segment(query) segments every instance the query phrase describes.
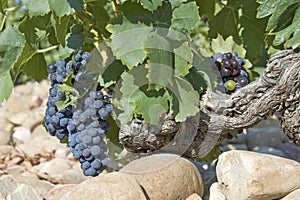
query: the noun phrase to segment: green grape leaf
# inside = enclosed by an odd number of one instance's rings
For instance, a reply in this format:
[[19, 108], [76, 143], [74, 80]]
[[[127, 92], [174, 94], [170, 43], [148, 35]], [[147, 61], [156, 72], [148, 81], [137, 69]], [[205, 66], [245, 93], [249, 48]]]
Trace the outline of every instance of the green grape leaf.
[[159, 6], [162, 6], [162, 0], [141, 0], [140, 2], [141, 4], [144, 8], [149, 10], [152, 11], [156, 10]]
[[83, 44], [84, 40], [84, 35], [81, 33], [72, 33], [67, 39], [67, 47], [68, 47], [75, 50], [79, 49], [79, 46], [80, 48]]
[[25, 40], [24, 38], [16, 28], [11, 26], [7, 26], [0, 34], [0, 73], [2, 73], [11, 69], [19, 56], [25, 44]]
[[48, 0], [22, 0], [22, 2], [26, 7], [26, 8], [29, 12], [31, 15], [36, 16], [40, 15], [44, 15], [50, 12], [50, 8]]
[[68, 4], [67, 0], [49, 0], [50, 8], [54, 10], [55, 14], [59, 17], [64, 17], [62, 16], [67, 15], [71, 14], [72, 10], [72, 7], [71, 9], [69, 2]]
[[266, 30], [269, 31], [274, 29], [278, 26], [278, 22], [281, 16], [288, 8], [290, 6], [296, 3], [300, 4], [299, 0], [279, 1], [281, 0], [258, 0], [258, 3], [260, 3], [260, 5], [258, 8], [257, 17], [260, 18], [262, 18], [271, 15], [268, 21], [267, 28]]
[[37, 50], [32, 48], [30, 44], [26, 42], [24, 47], [17, 60], [15, 64], [14, 65], [14, 69], [17, 74], [20, 72], [24, 64], [27, 62], [36, 54]]
[[[218, 74], [219, 72], [212, 66], [214, 66], [210, 59], [211, 58], [205, 58], [203, 59], [197, 56], [195, 56], [193, 64], [194, 67], [196, 72], [201, 76], [202, 76], [202, 79], [199, 80], [199, 86], [194, 86], [199, 92], [199, 89], [202, 90], [202, 86], [204, 85], [206, 90], [215, 88], [217, 86], [218, 78]], [[190, 78], [192, 78], [193, 75], [190, 75]], [[204, 84], [203, 82], [204, 80]]]
[[200, 19], [200, 17], [198, 13], [198, 7], [195, 2], [191, 2], [180, 5], [177, 9], [176, 7], [173, 12], [171, 24], [171, 28], [178, 31], [183, 30], [183, 29], [188, 31], [192, 30]]
[[211, 47], [212, 49], [215, 53], [220, 52], [224, 53], [227, 52], [237, 52], [240, 57], [245, 57], [246, 51], [242, 46], [237, 44], [233, 41], [233, 37], [231, 36], [224, 40], [221, 35], [217, 35], [219, 36], [217, 38], [212, 40]]
[[[243, 29], [241, 36], [242, 36], [244, 44], [244, 48], [247, 50], [245, 55], [249, 60], [253, 61], [257, 61], [261, 59], [262, 52], [264, 49], [265, 30], [267, 21], [266, 19], [257, 19], [256, 16], [256, 10], [259, 4], [254, 1], [249, 1], [239, 0], [239, 4], [241, 5], [241, 13], [242, 13], [239, 21]], [[255, 35], [255, 37], [252, 36]]]
[[170, 4], [171, 2], [172, 8], [174, 8], [179, 7], [181, 4], [187, 2], [187, 0], [169, 0]]
[[175, 56], [175, 71], [176, 75], [181, 76], [185, 76], [189, 73], [189, 69], [192, 67], [193, 59], [193, 54], [189, 45], [188, 42], [184, 42], [182, 45], [174, 50]]
[[273, 43], [275, 45], [279, 45], [283, 43], [285, 48], [290, 48], [291, 46], [294, 50], [295, 49], [300, 46], [300, 35], [299, 37], [300, 30], [299, 25], [300, 27], [300, 7], [298, 7], [295, 13], [294, 17], [292, 21], [292, 24], [283, 29], [282, 30], [275, 33], [274, 32], [275, 36]]
[[210, 20], [214, 15], [215, 13], [215, 2], [213, 1], [201, 0], [197, 0], [196, 2], [199, 7], [199, 10], [200, 16], [204, 15], [206, 17]]
[[185, 121], [187, 117], [196, 115], [198, 111], [199, 105], [199, 97], [198, 93], [194, 90], [193, 86], [186, 80], [182, 78], [175, 75], [170, 80], [169, 82], [168, 89], [172, 94], [173, 100], [172, 98], [171, 107], [170, 105], [172, 114], [176, 114], [175, 119], [176, 121], [180, 122]]
[[147, 84], [146, 87], [141, 87], [133, 93], [132, 98], [133, 101], [135, 106], [135, 113], [142, 116], [145, 121], [146, 122], [152, 124], [158, 124], [160, 116], [168, 111], [168, 104], [169, 96], [167, 92], [164, 91], [166, 90], [161, 89], [160, 91], [152, 90], [147, 90]]
[[46, 30], [50, 20], [50, 15], [45, 15], [43, 16], [38, 16], [30, 18], [26, 18], [19, 24], [19, 28], [20, 32], [24, 33], [25, 37], [27, 42], [36, 47], [39, 42], [40, 38], [38, 34], [38, 31], [41, 30]]
[[48, 76], [47, 68], [47, 64], [43, 55], [44, 54], [34, 54], [31, 59], [24, 65], [23, 69], [27, 75], [33, 78], [37, 81], [40, 81], [44, 79]]
[[64, 47], [65, 47], [66, 43], [66, 36], [68, 31], [70, 27], [70, 24], [69, 24], [71, 17], [71, 15], [67, 15], [60, 18], [53, 16], [52, 23], [55, 31], [55, 35], [59, 43]]
[[119, 8], [127, 19], [134, 23], [142, 22], [148, 25], [151, 25], [161, 27], [169, 28], [170, 24], [171, 24], [172, 12], [172, 8], [170, 4], [165, 2], [159, 7], [155, 11], [151, 12], [150, 11], [145, 9], [138, 3], [136, 3], [127, 1], [123, 4]]
[[130, 69], [131, 69], [144, 61], [146, 57], [146, 54], [142, 48], [142, 44], [145, 39], [149, 34], [151, 30], [151, 28], [142, 23], [136, 24], [131, 23], [131, 22], [124, 18], [123, 22], [120, 24], [110, 24], [107, 26], [107, 30], [112, 33], [111, 38], [111, 47], [113, 52], [117, 59], [120, 59], [123, 65], [125, 65]]
[[[138, 67], [134, 68], [134, 69], [124, 73], [121, 76], [121, 85], [118, 87], [120, 91], [116, 90], [116, 98], [112, 99], [114, 104], [118, 109], [121, 112], [117, 117], [121, 124], [125, 124], [132, 120], [134, 113], [135, 107], [133, 103], [132, 95], [134, 94], [136, 90], [139, 90], [139, 87], [144, 85], [147, 81], [145, 77], [147, 73], [144, 68], [140, 67]], [[113, 99], [118, 99], [118, 101], [117, 101]]]
[[149, 58], [146, 67], [149, 71], [147, 75], [150, 84], [153, 84], [156, 89], [160, 89], [162, 85], [163, 86], [167, 86], [168, 82], [168, 81], [171, 77], [173, 73], [172, 60], [173, 56], [172, 55], [172, 50], [169, 41], [155, 32], [148, 36], [145, 40], [143, 44], [143, 47]]
[[10, 71], [5, 71], [0, 73], [0, 102], [4, 102], [3, 101], [8, 99], [9, 98], [11, 93], [13, 89], [13, 83], [10, 73]]
[[8, 1], [6, 0], [2, 1], [0, 1], [0, 12], [4, 14], [5, 14], [5, 8], [7, 8]]
[[215, 38], [220, 34], [225, 38], [226, 38], [232, 35], [235, 40], [239, 40], [238, 23], [238, 11], [239, 7], [236, 3], [236, 0], [229, 0], [226, 6], [219, 12], [213, 17], [209, 23], [210, 24], [210, 28], [208, 34], [209, 38]]
[[82, 10], [84, 6], [84, 1], [82, 0], [67, 0], [71, 7], [75, 9], [77, 11], [82, 11]]

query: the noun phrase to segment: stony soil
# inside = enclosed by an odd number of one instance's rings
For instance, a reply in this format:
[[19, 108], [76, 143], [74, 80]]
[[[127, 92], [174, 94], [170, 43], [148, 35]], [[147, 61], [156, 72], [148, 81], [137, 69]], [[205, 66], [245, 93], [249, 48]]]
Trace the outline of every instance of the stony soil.
[[223, 152], [217, 162], [210, 163], [206, 162], [199, 163], [193, 163], [186, 159], [171, 155], [155, 155], [137, 160], [129, 164], [119, 172], [105, 173], [95, 178], [83, 176], [79, 162], [73, 158], [65, 144], [60, 144], [58, 140], [47, 133], [42, 124], [49, 86], [48, 80], [40, 83], [28, 82], [27, 84], [16, 86], [11, 98], [0, 106], [0, 199], [81, 199], [162, 199], [182, 199], [195, 200], [204, 199], [219, 200], [251, 199], [255, 200], [264, 199], [273, 199], [292, 200], [299, 199], [300, 194], [300, 147], [290, 143], [280, 129], [277, 120], [273, 118], [265, 121], [256, 127], [246, 131], [237, 138], [225, 141], [220, 148]]

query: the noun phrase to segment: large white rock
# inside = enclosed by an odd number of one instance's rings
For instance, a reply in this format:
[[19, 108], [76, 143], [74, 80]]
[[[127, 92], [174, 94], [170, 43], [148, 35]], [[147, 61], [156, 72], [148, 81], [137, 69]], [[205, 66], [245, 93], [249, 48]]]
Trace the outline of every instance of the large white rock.
[[288, 194], [292, 191], [300, 187], [300, 163], [295, 161], [271, 155], [257, 153], [239, 150], [231, 150], [220, 155], [216, 170], [217, 170], [217, 176], [220, 188], [227, 198], [229, 200], [266, 200], [279, 198]]
[[292, 192], [280, 200], [299, 200], [300, 198], [300, 188]]
[[204, 191], [204, 185], [200, 174], [198, 169], [193, 163], [188, 160], [177, 155], [171, 154], [155, 154], [131, 162], [119, 171], [122, 173], [130, 174], [135, 177], [135, 178], [143, 188], [149, 199], [154, 200], [178, 200], [185, 199], [192, 194], [196, 193], [200, 196], [202, 196]]
[[224, 195], [220, 189], [219, 184], [216, 182], [212, 184], [210, 188], [210, 191], [209, 200], [226, 200], [226, 196]]
[[83, 199], [90, 200], [88, 199], [95, 200], [147, 200], [143, 193], [142, 189], [138, 183], [132, 176], [123, 173], [115, 172], [111, 172], [113, 173], [101, 174], [96, 177], [91, 178], [78, 185], [72, 189], [61, 198], [61, 200], [85, 200]]

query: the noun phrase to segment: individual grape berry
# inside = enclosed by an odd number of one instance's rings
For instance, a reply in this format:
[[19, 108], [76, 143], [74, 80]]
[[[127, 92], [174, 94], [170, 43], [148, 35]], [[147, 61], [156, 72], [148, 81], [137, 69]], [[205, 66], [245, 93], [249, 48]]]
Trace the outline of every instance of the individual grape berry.
[[242, 77], [238, 80], [237, 84], [241, 87], [242, 87], [246, 86], [249, 82], [247, 78], [246, 77]]
[[235, 90], [237, 83], [236, 82], [232, 80], [228, 80], [227, 82], [226, 80], [225, 87], [228, 91], [232, 91]]
[[232, 58], [232, 54], [229, 52], [225, 54], [227, 59], [231, 59]]
[[221, 76], [224, 77], [229, 77], [230, 76], [232, 72], [228, 69], [226, 68], [224, 68], [220, 70]]

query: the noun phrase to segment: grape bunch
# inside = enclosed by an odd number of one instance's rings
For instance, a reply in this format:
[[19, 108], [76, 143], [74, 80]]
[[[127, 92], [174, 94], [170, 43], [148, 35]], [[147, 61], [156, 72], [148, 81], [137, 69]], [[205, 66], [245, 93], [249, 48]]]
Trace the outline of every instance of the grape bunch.
[[62, 91], [59, 91], [59, 86], [63, 83], [64, 79], [68, 76], [71, 71], [76, 75], [80, 68], [84, 67], [88, 60], [89, 56], [88, 52], [79, 51], [75, 56], [74, 61], [70, 61], [66, 63], [66, 60], [60, 59], [53, 64], [48, 65], [47, 70], [50, 75], [50, 79], [51, 87], [49, 90], [49, 94], [46, 111], [45, 110], [44, 124], [50, 135], [55, 136], [59, 139], [63, 140], [68, 137], [68, 131], [66, 127], [71, 122], [72, 116], [72, 111], [73, 107], [71, 105], [61, 110], [57, 109], [56, 103], [64, 99], [66, 94]]
[[[60, 59], [55, 63], [49, 65], [47, 69], [50, 75], [50, 79], [51, 87], [49, 91], [49, 95], [44, 120], [44, 124], [49, 133], [61, 140], [66, 139], [71, 152], [73, 153], [74, 158], [79, 159], [84, 175], [89, 176], [96, 176], [104, 170], [108, 163], [108, 160], [106, 156], [107, 150], [105, 139], [109, 126], [107, 119], [112, 111], [114, 106], [109, 102], [112, 97], [112, 91], [106, 91], [103, 87], [95, 91], [90, 91], [88, 95], [84, 95], [87, 91], [88, 85], [94, 81], [94, 75], [86, 72], [86, 67], [90, 54], [86, 52], [79, 51], [76, 55], [73, 61], [66, 62], [65, 60]], [[59, 87], [71, 72], [73, 72], [72, 80], [73, 86], [77, 88], [79, 95], [84, 97], [78, 99], [77, 105], [70, 105], [61, 110], [58, 110], [56, 103], [64, 100], [66, 94], [62, 91], [60, 91]]]
[[67, 126], [69, 132], [69, 136], [68, 141], [70, 149], [73, 154], [74, 158], [79, 159], [84, 175], [89, 176], [96, 176], [102, 172], [108, 164], [107, 153], [107, 149], [105, 139], [107, 132], [109, 128], [109, 124], [106, 121], [113, 109], [113, 105], [110, 103], [110, 99], [112, 96], [112, 92], [107, 92], [103, 89], [97, 91], [90, 91], [89, 94], [85, 98], [79, 99], [76, 110], [73, 115], [73, 122]]
[[235, 52], [231, 52], [223, 53], [223, 54], [219, 52], [211, 56], [212, 61], [219, 72], [222, 80], [220, 81], [217, 89], [225, 93], [230, 94], [234, 92], [242, 87], [246, 86], [249, 82], [247, 72], [242, 68], [245, 64], [245, 60], [239, 57], [237, 53]]
[[70, 74], [70, 69], [66, 68], [66, 64], [65, 61], [60, 59], [56, 63], [48, 65], [47, 69], [50, 75], [51, 88], [50, 88], [44, 120], [45, 127], [52, 136], [56, 136], [58, 139], [62, 140], [68, 136], [68, 132], [66, 128], [67, 124], [68, 124], [72, 117], [72, 106], [68, 106], [61, 110], [57, 109], [56, 103], [64, 98], [65, 94], [63, 91], [59, 91], [59, 85], [63, 83], [63, 81], [67, 76], [69, 72]]

